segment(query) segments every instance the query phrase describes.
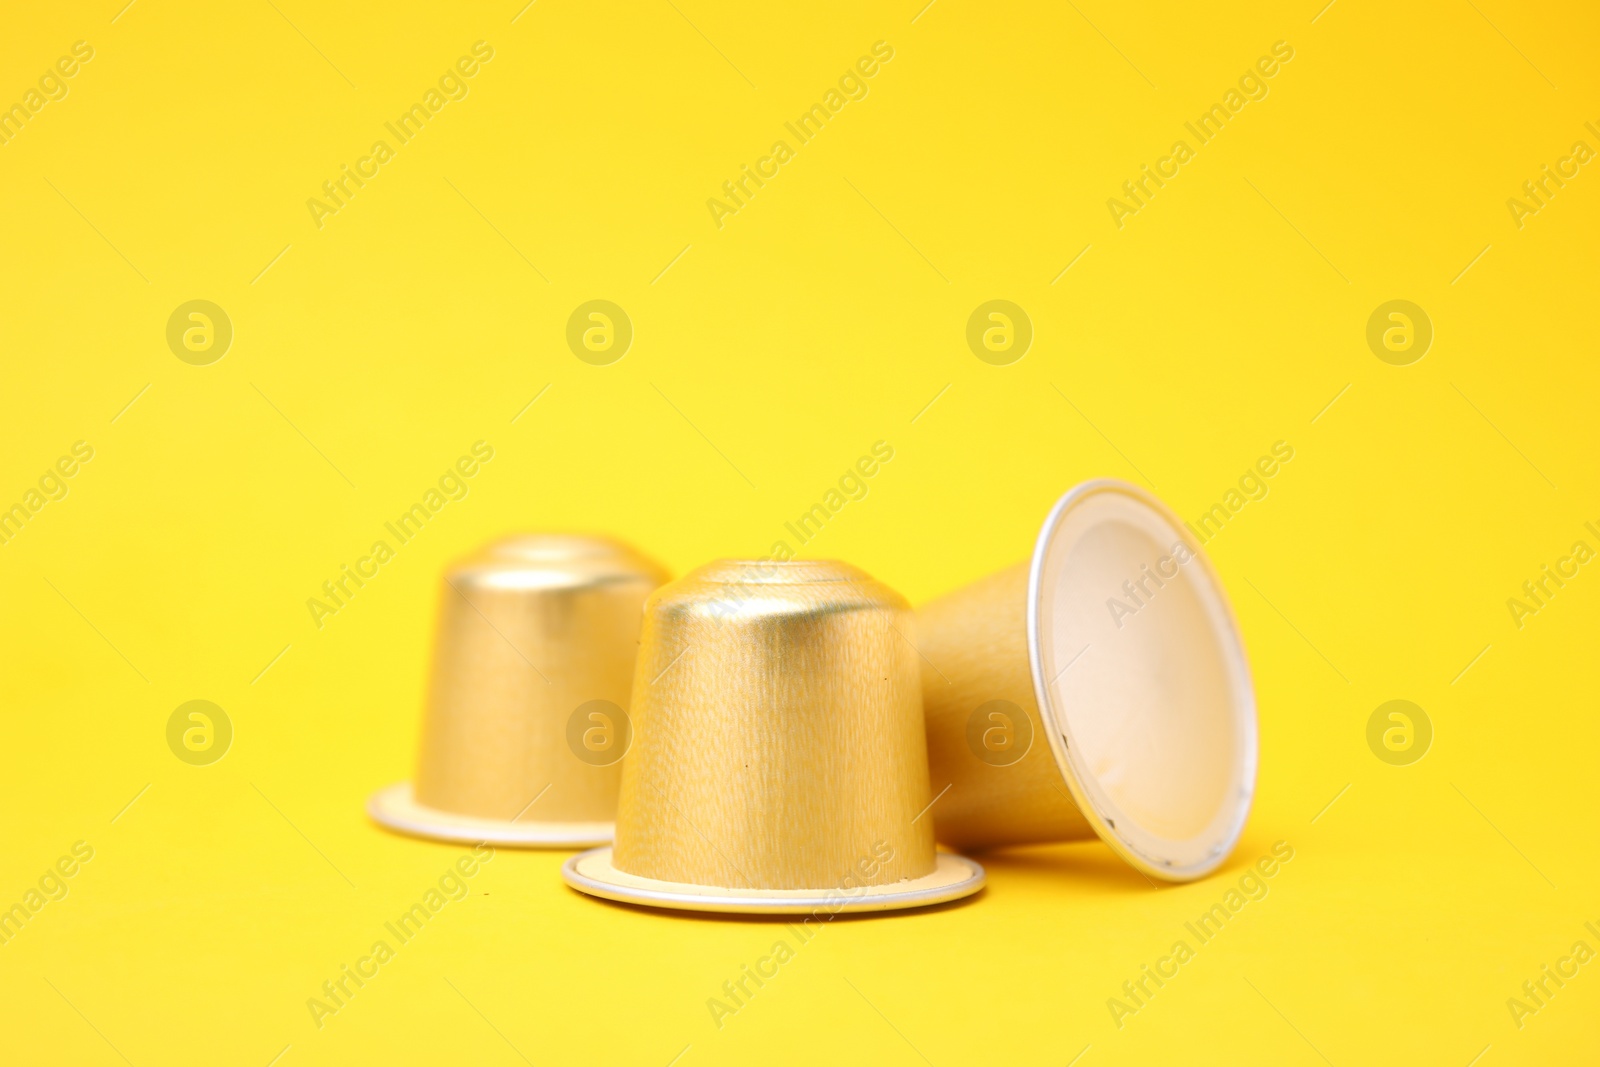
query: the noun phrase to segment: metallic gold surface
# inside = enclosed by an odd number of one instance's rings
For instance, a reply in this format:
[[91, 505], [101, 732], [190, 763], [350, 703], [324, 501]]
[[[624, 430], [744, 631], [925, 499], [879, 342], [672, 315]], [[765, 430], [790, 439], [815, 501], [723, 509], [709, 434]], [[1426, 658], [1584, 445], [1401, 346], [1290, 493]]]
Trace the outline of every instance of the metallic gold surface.
[[[506, 538], [452, 567], [442, 583], [434, 659], [415, 779], [415, 802], [425, 808], [478, 819], [550, 824], [609, 823], [614, 817], [622, 754], [580, 757], [569, 742], [571, 719], [580, 706], [599, 700], [627, 709], [644, 598], [668, 577], [660, 566], [629, 547], [609, 539], [540, 533]], [[607, 737], [622, 745], [627, 735], [623, 721], [615, 721]]]
[[831, 561], [722, 561], [705, 566], [654, 593], [646, 608], [633, 700], [635, 741], [624, 768], [613, 860], [617, 870], [637, 878], [705, 887], [774, 891], [888, 885], [933, 874], [935, 862], [926, 757], [916, 652], [901, 633], [912, 620], [902, 597], [852, 566]]
[[[930, 783], [936, 791], [949, 787], [933, 810], [939, 841], [959, 849], [1091, 838], [1095, 832], [1076, 807], [1047, 740], [1036, 697], [1029, 656], [1026, 617], [1029, 564], [1024, 561], [928, 603], [916, 612], [930, 763]], [[984, 716], [984, 727], [1026, 732], [1032, 741], [1019, 761], [1004, 765], [987, 763], [974, 753], [968, 725], [976, 709], [993, 701], [1006, 701], [1028, 718], [1027, 727]], [[1008, 709], [996, 709], [993, 715], [1015, 715]]]

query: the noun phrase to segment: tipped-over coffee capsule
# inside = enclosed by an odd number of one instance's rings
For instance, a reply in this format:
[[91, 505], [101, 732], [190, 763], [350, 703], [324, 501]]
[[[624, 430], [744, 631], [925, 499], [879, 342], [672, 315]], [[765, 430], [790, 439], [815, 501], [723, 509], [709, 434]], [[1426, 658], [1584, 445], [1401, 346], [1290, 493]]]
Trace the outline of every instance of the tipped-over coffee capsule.
[[1043, 525], [1032, 558], [926, 604], [917, 612], [932, 787], [949, 790], [933, 810], [940, 842], [970, 849], [1100, 836], [1137, 870], [1176, 882], [1197, 878], [1220, 866], [1238, 840], [1251, 805], [1257, 758], [1257, 727], [1252, 683], [1239, 634], [1220, 580], [1183, 525], [1153, 496], [1124, 482], [1101, 480], [1081, 484], [1061, 498]]
[[721, 561], [701, 568], [652, 594], [646, 609], [633, 697], [634, 745], [623, 772], [615, 846], [576, 855], [562, 869], [567, 882], [583, 892], [620, 901], [688, 910], [787, 913], [888, 910], [947, 901], [975, 892], [983, 885], [983, 869], [966, 858], [935, 852], [917, 654], [902, 631], [913, 621], [904, 599], [853, 566], [829, 561]]
[[631, 734], [627, 712], [643, 605], [648, 594], [667, 579], [662, 567], [627, 546], [604, 538], [552, 534], [515, 536], [494, 543], [448, 570], [442, 586], [431, 680], [414, 783], [400, 783], [374, 794], [367, 806], [372, 817], [389, 828], [424, 837], [522, 847], [586, 847], [611, 840], [621, 768]]

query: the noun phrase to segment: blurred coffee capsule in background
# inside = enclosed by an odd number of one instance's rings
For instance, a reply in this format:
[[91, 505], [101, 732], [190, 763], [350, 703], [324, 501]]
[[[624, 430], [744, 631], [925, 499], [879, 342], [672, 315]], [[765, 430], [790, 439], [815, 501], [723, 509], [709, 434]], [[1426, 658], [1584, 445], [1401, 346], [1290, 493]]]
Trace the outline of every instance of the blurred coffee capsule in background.
[[449, 569], [442, 584], [432, 671], [414, 783], [400, 783], [374, 794], [367, 806], [373, 818], [390, 829], [425, 837], [523, 847], [584, 847], [611, 840], [623, 757], [631, 736], [628, 709], [644, 599], [668, 577], [658, 564], [618, 541], [577, 535], [531, 534], [499, 540]]
[[941, 843], [969, 850], [1099, 836], [1138, 870], [1175, 882], [1199, 878], [1222, 864], [1240, 837], [1251, 804], [1257, 761], [1257, 728], [1253, 686], [1238, 630], [1220, 580], [1184, 525], [1149, 493], [1119, 481], [1100, 480], [1081, 484], [1060, 499], [1043, 525], [1032, 558], [928, 603], [916, 612], [933, 790], [949, 789], [932, 811]]
[[568, 883], [585, 893], [631, 903], [689, 910], [786, 913], [890, 910], [952, 900], [982, 888], [983, 870], [968, 859], [935, 851], [917, 655], [904, 632], [914, 621], [902, 597], [854, 567], [833, 561], [723, 561], [705, 566], [652, 594], [646, 609], [632, 703], [634, 742], [623, 772], [615, 845], [574, 856], [562, 870]]

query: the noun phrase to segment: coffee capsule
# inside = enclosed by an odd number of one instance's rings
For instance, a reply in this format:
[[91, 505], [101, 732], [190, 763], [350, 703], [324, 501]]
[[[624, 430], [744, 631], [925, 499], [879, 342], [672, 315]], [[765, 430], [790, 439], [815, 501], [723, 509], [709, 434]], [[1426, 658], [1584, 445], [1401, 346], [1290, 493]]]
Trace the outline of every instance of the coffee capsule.
[[983, 885], [983, 869], [968, 859], [935, 851], [917, 655], [905, 632], [913, 618], [902, 597], [853, 566], [832, 561], [720, 561], [659, 589], [647, 602], [633, 694], [634, 745], [623, 772], [615, 845], [569, 859], [562, 874], [576, 890], [618, 901], [686, 910], [785, 913], [888, 910], [949, 901], [975, 892]]
[[536, 533], [499, 540], [448, 570], [442, 585], [431, 677], [414, 782], [392, 785], [370, 798], [367, 810], [376, 821], [392, 829], [428, 838], [534, 848], [586, 847], [611, 840], [621, 768], [631, 734], [627, 710], [645, 598], [668, 577], [660, 566], [631, 548], [606, 538]]
[[1199, 878], [1222, 864], [1241, 834], [1252, 800], [1257, 758], [1257, 727], [1252, 682], [1239, 633], [1220, 580], [1185, 526], [1149, 493], [1120, 481], [1100, 480], [1081, 484], [1060, 499], [1043, 525], [1032, 558], [928, 603], [917, 612], [932, 788], [947, 791], [933, 810], [940, 842], [963, 850], [1100, 836], [1132, 866], [1150, 875], [1177, 882]]

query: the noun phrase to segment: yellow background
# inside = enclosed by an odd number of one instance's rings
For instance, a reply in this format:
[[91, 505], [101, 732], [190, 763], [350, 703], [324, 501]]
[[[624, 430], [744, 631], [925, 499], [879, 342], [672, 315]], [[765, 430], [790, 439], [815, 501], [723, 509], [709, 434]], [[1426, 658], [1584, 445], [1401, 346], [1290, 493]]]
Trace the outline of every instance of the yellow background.
[[[10, 905], [79, 839], [96, 855], [0, 953], [7, 1059], [92, 1064], [535, 1063], [1032, 1063], [1471, 1063], [1581, 1062], [1600, 1031], [1600, 965], [1590, 964], [1519, 1030], [1505, 1004], [1600, 919], [1594, 696], [1600, 567], [1590, 565], [1519, 631], [1505, 602], [1600, 520], [1595, 450], [1595, 164], [1518, 229], [1505, 203], [1599, 121], [1592, 8], [1494, 1], [1213, 5], [821, 3], [776, 10], [701, 0], [414, 5], [358, 12], [295, 1], [106, 3], [12, 6], [0, 37], [0, 103], [18, 99], [79, 39], [96, 54], [0, 153], [5, 255], [0, 260], [0, 504], [16, 502], [79, 439], [96, 455], [0, 553], [2, 904]], [[989, 888], [966, 906], [831, 924], [719, 1031], [704, 1003], [783, 934], [773, 923], [631, 911], [578, 896], [559, 883], [560, 853], [502, 853], [321, 1031], [305, 1004], [464, 850], [380, 833], [362, 815], [368, 793], [410, 773], [437, 577], [447, 561], [515, 527], [612, 530], [682, 572], [716, 555], [761, 554], [878, 439], [896, 456], [805, 551], [855, 562], [918, 602], [1023, 557], [1050, 502], [1080, 479], [1109, 474], [1142, 483], [1194, 519], [1279, 439], [1296, 455], [1209, 546], [1239, 614], [1258, 685], [1262, 739], [1258, 805], [1230, 865], [1197, 885], [1155, 889], [1095, 843], [988, 856]], [[1119, 1030], [1105, 1004], [1278, 839], [1296, 850], [1271, 887]], [[321, 631], [304, 604], [480, 438], [496, 458]], [[1296, 50], [1269, 87], [1120, 231], [1105, 204], [1280, 39]], [[896, 49], [869, 87], [719, 231], [705, 204], [880, 39]], [[479, 39], [496, 55], [346, 208], [316, 228], [305, 204]], [[590, 367], [565, 347], [567, 315], [593, 297], [623, 305], [637, 334], [620, 363]], [[965, 347], [967, 315], [995, 297], [1026, 308], [1037, 336], [1020, 363], [990, 367]], [[166, 748], [167, 716], [191, 698], [226, 708], [237, 734], [221, 763], [191, 768]], [[1426, 308], [1437, 336], [1420, 363], [1389, 367], [1364, 342], [1372, 309], [1398, 297]], [[220, 363], [188, 366], [164, 342], [172, 309], [200, 297], [226, 308], [236, 339]], [[1368, 715], [1394, 697], [1419, 703], [1436, 729], [1425, 759], [1393, 768], [1366, 747]]]

